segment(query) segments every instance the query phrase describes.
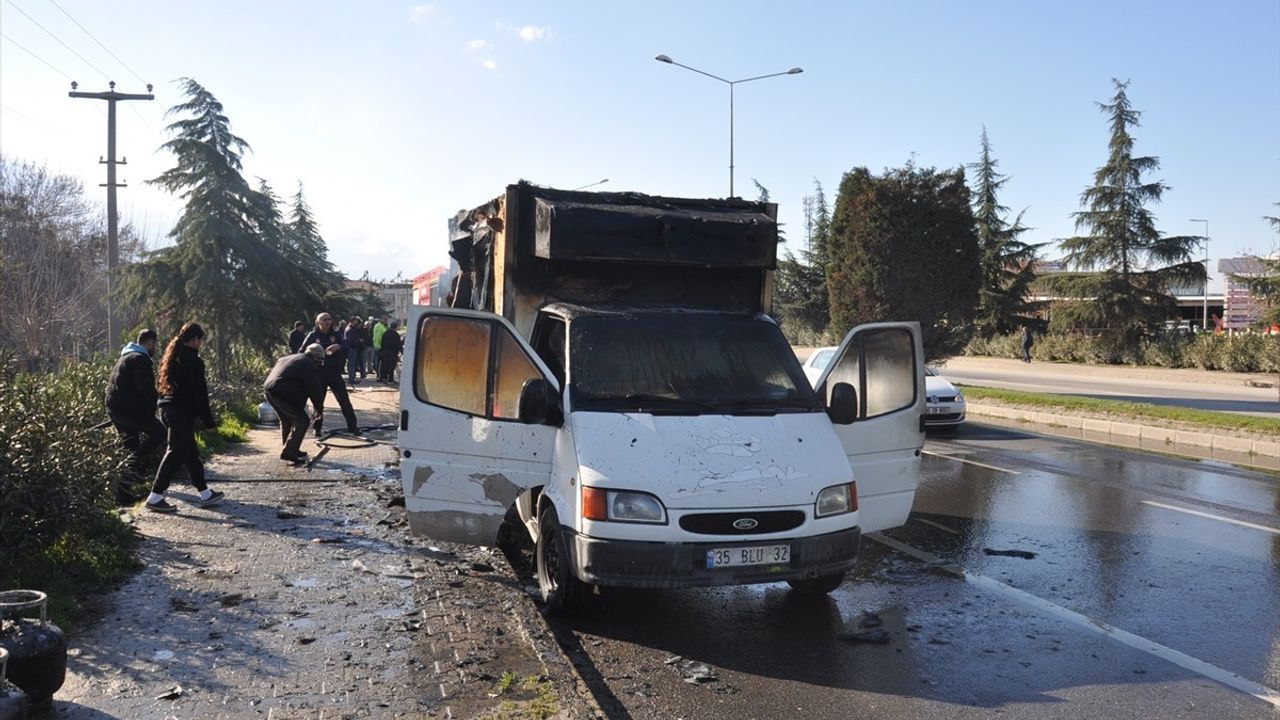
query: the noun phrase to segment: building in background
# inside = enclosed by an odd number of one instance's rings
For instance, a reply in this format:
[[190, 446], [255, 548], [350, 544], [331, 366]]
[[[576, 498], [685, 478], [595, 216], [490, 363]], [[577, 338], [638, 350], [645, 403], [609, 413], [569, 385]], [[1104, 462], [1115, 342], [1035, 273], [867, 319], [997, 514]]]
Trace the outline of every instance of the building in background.
[[1258, 257], [1239, 257], [1218, 260], [1218, 270], [1225, 280], [1225, 299], [1222, 317], [1224, 328], [1230, 330], [1241, 330], [1256, 325], [1261, 319], [1264, 308], [1240, 277], [1260, 276], [1265, 273], [1266, 268]]
[[444, 306], [449, 285], [446, 278], [449, 274], [449, 269], [444, 266], [438, 266], [415, 277], [413, 281], [413, 305]]

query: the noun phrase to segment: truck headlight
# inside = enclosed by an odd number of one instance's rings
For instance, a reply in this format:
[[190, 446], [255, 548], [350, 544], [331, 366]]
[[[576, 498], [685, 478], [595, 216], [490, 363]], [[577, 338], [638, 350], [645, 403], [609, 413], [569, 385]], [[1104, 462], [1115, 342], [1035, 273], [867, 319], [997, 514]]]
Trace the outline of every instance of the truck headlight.
[[659, 499], [651, 494], [640, 492], [607, 490], [599, 488], [582, 487], [583, 515], [585, 519], [600, 521], [639, 522], [644, 523], [666, 523], [665, 508]]
[[848, 483], [825, 488], [819, 492], [815, 504], [815, 517], [819, 518], [851, 512], [858, 509], [856, 483]]

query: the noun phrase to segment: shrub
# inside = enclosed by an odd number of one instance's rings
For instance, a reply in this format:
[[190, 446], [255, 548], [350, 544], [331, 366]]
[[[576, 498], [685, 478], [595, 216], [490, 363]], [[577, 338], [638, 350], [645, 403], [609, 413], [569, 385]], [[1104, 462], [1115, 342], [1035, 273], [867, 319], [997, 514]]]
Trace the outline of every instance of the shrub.
[[103, 395], [111, 365], [105, 359], [94, 362], [69, 365], [56, 374], [0, 374], [0, 550], [16, 559], [32, 556], [57, 542], [66, 532], [88, 524], [105, 515], [112, 515], [113, 487], [124, 479], [129, 454], [120, 447], [114, 430], [91, 428], [106, 419]]
[[[1280, 372], [1280, 336], [1269, 336], [1252, 333], [1242, 333], [1231, 336], [1216, 334], [1191, 335], [1170, 332], [1144, 337], [1133, 344], [1125, 344], [1109, 336], [1091, 336], [1081, 333], [1052, 333], [1037, 337], [1032, 353], [1035, 359], [1043, 361], [1102, 364], [1122, 364], [1176, 368], [1193, 367], [1208, 370], [1253, 373]], [[996, 357], [1021, 357], [1020, 335], [1014, 334], [986, 339], [976, 338], [968, 344], [963, 354]]]

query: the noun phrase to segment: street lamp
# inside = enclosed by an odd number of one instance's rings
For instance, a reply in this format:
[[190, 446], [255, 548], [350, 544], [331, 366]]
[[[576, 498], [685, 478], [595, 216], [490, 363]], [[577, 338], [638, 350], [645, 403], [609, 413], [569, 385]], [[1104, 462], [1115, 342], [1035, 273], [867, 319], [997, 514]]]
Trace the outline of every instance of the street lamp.
[[571, 189], [575, 191], [580, 190], [604, 184], [610, 181], [606, 178], [599, 181], [575, 188]]
[[677, 66], [719, 81], [728, 85], [730, 90], [729, 106], [730, 114], [730, 161], [729, 165], [730, 175], [730, 188], [729, 197], [734, 197], [734, 85], [784, 75], [793, 75], [803, 73], [802, 67], [794, 67], [786, 71], [735, 80], [729, 80], [707, 72], [676, 62], [666, 55], [660, 54], [654, 58], [660, 62]]
[[1208, 247], [1209, 239], [1209, 221], [1206, 219], [1189, 219], [1190, 222], [1204, 223], [1205, 227], [1204, 239], [1205, 259], [1205, 271], [1206, 275], [1205, 280], [1203, 298], [1203, 316], [1202, 329], [1208, 333], [1207, 321], [1208, 323], [1208, 302], [1207, 298], [1208, 286], [1209, 264], [1209, 251]]

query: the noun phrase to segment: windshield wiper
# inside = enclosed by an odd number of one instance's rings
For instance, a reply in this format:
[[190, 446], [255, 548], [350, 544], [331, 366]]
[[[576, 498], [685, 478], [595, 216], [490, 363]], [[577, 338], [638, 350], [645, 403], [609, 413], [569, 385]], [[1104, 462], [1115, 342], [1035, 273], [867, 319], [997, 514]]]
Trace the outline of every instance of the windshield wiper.
[[696, 415], [696, 411], [715, 411], [717, 407], [711, 404], [678, 397], [644, 393], [633, 393], [620, 396], [607, 396], [590, 398], [594, 402], [630, 405], [641, 411], [652, 411], [657, 410], [665, 414], [677, 414], [692, 413]]
[[797, 400], [741, 400], [737, 401], [722, 401], [716, 403], [716, 407], [727, 410], [731, 414], [746, 414], [773, 415], [781, 411], [799, 410], [816, 412], [821, 409], [812, 403]]

